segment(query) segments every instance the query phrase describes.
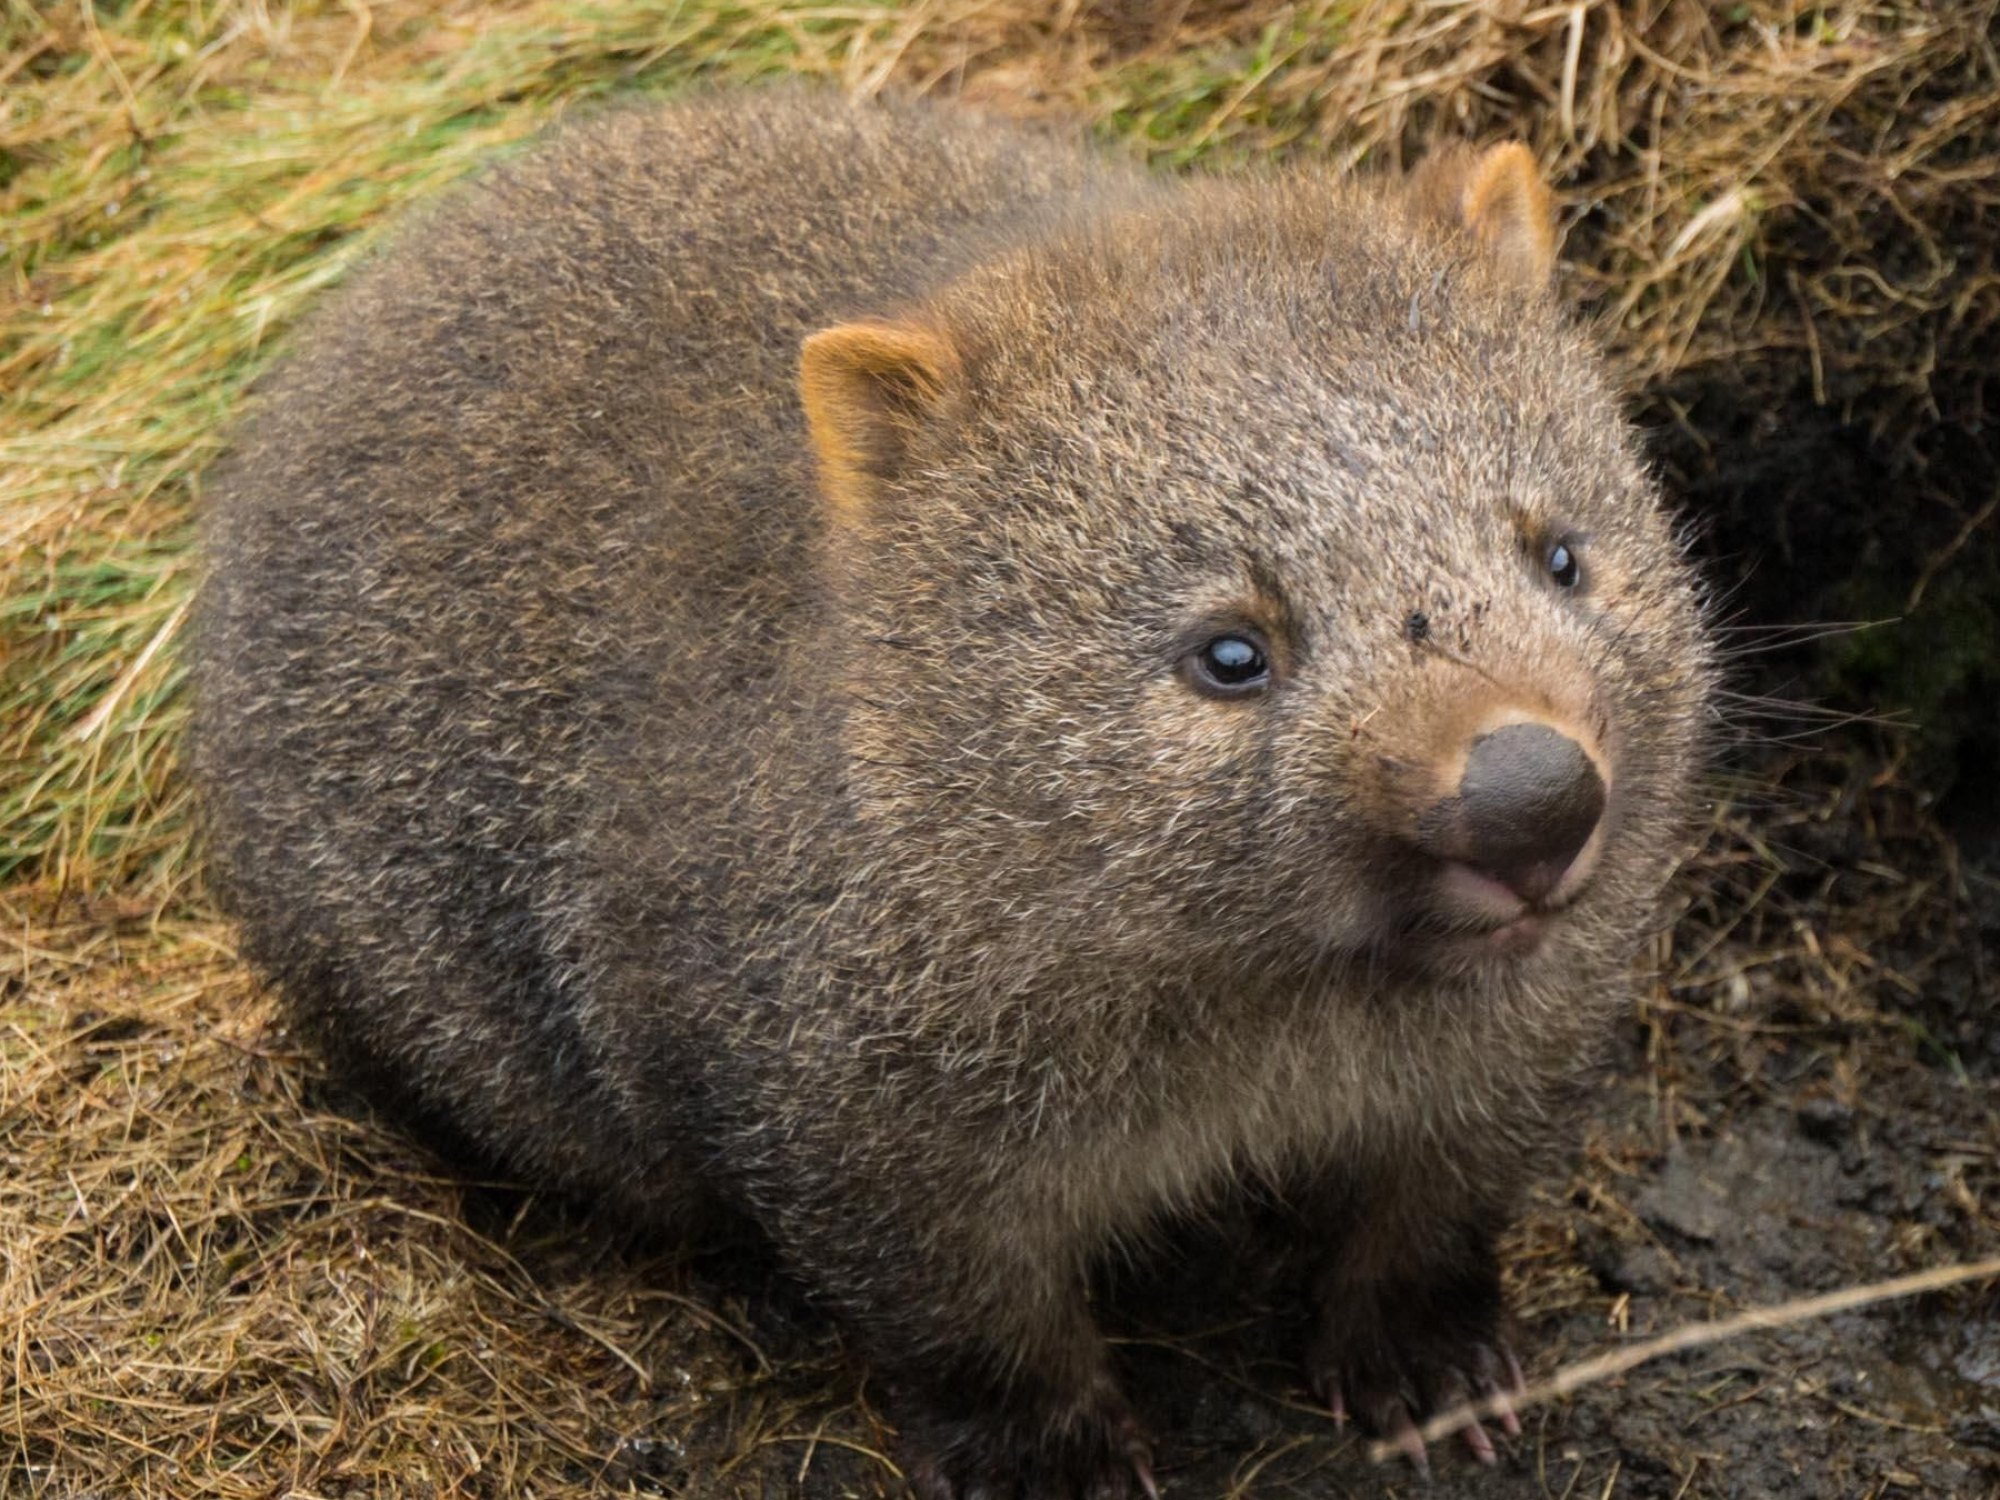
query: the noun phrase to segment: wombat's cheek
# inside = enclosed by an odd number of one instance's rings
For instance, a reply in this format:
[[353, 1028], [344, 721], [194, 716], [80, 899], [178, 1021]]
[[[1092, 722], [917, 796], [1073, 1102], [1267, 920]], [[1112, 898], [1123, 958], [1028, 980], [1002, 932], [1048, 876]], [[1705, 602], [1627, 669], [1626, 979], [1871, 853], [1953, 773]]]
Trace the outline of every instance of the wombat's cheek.
[[1256, 796], [1265, 770], [1251, 769], [1250, 762], [1264, 759], [1259, 750], [1269, 738], [1268, 703], [1257, 698], [1224, 703], [1201, 697], [1177, 677], [1163, 674], [1144, 688], [1135, 717], [1136, 738], [1144, 748], [1137, 760], [1157, 787], [1203, 787], [1212, 792]]
[[1307, 950], [1319, 954], [1379, 954], [1394, 950], [1401, 943], [1412, 912], [1418, 908], [1426, 871], [1422, 862], [1338, 805], [1297, 805], [1286, 825], [1275, 829], [1261, 853], [1265, 879], [1264, 894], [1282, 905], [1285, 923]]

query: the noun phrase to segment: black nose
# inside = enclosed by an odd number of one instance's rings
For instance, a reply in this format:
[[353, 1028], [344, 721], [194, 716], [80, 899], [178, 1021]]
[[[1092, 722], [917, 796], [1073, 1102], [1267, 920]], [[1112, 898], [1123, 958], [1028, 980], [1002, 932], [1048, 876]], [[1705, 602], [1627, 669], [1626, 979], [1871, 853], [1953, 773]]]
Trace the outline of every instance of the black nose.
[[1540, 902], [1557, 886], [1598, 827], [1606, 805], [1606, 788], [1592, 760], [1577, 743], [1549, 725], [1536, 722], [1512, 723], [1476, 738], [1470, 747], [1458, 791], [1448, 854], [1488, 874], [1530, 902]]

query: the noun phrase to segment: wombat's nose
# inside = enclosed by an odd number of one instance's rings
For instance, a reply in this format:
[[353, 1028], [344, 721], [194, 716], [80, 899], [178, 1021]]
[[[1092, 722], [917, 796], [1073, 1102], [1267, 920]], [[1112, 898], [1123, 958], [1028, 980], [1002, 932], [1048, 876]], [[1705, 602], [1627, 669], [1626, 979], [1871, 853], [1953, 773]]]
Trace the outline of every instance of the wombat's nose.
[[1478, 736], [1470, 745], [1457, 792], [1428, 817], [1423, 843], [1438, 855], [1470, 865], [1531, 903], [1541, 903], [1559, 886], [1598, 826], [1606, 806], [1606, 787], [1593, 761], [1580, 745], [1547, 723], [1518, 721]]
[[1467, 860], [1531, 902], [1542, 900], [1558, 884], [1598, 825], [1605, 807], [1605, 787], [1592, 761], [1577, 743], [1545, 723], [1512, 723], [1477, 738], [1470, 749], [1459, 788]]

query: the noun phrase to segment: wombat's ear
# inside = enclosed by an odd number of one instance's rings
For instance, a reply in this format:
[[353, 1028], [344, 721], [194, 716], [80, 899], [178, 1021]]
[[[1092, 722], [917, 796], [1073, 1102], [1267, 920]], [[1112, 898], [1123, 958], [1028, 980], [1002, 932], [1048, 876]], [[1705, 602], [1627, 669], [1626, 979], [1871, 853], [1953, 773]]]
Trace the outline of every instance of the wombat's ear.
[[1420, 210], [1441, 218], [1469, 232], [1509, 283], [1528, 291], [1546, 286], [1555, 263], [1554, 203], [1529, 150], [1518, 142], [1508, 142], [1477, 152], [1464, 147], [1447, 147], [1428, 158], [1412, 176], [1409, 189]]
[[945, 397], [959, 374], [958, 354], [944, 334], [915, 324], [865, 321], [840, 325], [808, 336], [801, 349], [800, 393], [817, 455], [822, 487], [837, 511], [857, 513], [866, 503], [872, 482], [890, 469], [911, 434]]

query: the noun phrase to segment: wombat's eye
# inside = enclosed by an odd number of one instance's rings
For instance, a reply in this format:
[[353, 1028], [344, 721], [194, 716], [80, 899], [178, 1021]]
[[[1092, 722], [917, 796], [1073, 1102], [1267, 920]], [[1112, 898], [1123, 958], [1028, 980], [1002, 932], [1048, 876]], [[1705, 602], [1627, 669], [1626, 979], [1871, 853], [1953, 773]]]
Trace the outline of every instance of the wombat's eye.
[[1580, 564], [1574, 544], [1567, 539], [1559, 539], [1550, 545], [1545, 558], [1545, 565], [1550, 576], [1559, 587], [1566, 589], [1574, 589], [1581, 579]]
[[1270, 668], [1267, 652], [1255, 637], [1246, 633], [1228, 633], [1212, 637], [1197, 648], [1185, 661], [1185, 674], [1193, 687], [1209, 696], [1219, 698], [1239, 698], [1262, 691], [1269, 684]]

